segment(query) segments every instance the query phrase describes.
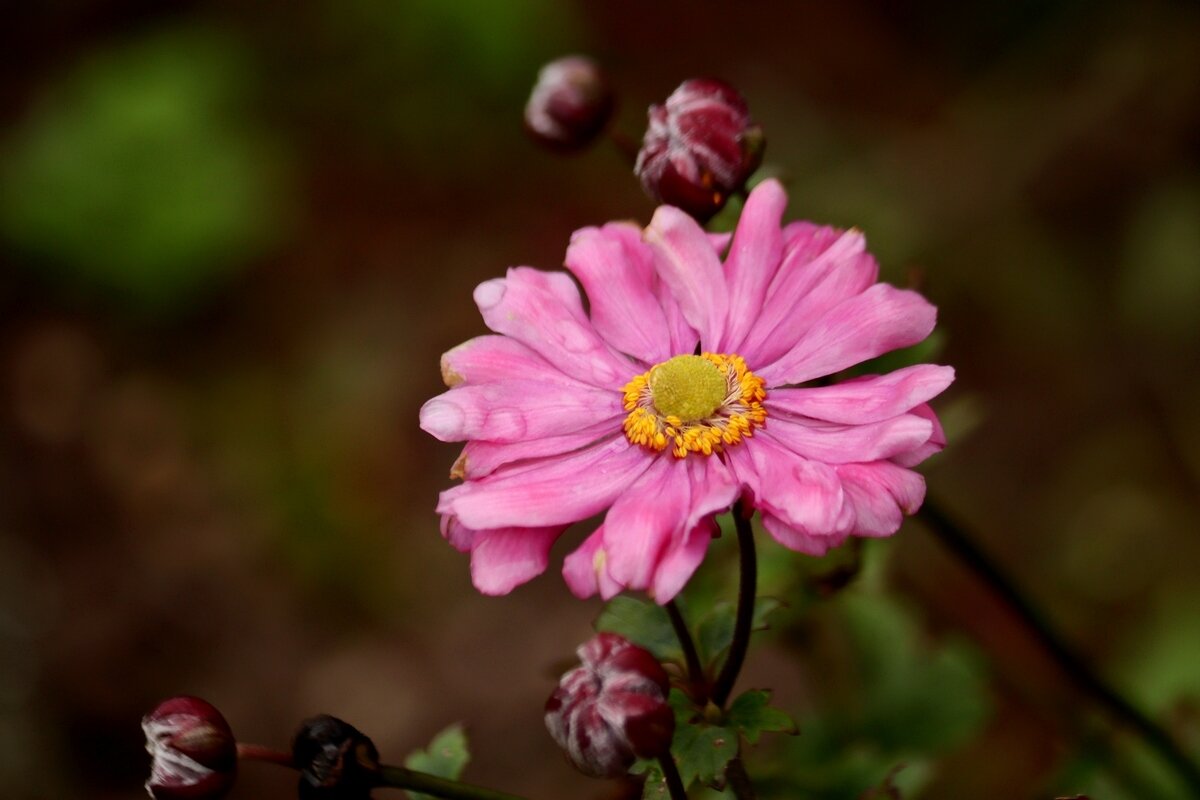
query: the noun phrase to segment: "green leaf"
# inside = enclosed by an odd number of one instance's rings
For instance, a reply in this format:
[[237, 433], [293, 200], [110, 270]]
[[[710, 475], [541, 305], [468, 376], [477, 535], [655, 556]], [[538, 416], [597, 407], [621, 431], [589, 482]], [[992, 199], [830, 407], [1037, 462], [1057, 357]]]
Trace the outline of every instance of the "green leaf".
[[[696, 641], [702, 663], [712, 665], [729, 647], [733, 637], [736, 613], [733, 604], [726, 602], [721, 602], [716, 604], [697, 626]], [[770, 597], [758, 597], [755, 603], [752, 630], [757, 631], [765, 630], [769, 627], [766, 621], [769, 615], [784, 605], [780, 600]]]
[[688, 786], [694, 781], [698, 780], [704, 783], [710, 783], [723, 773], [726, 765], [738, 752], [738, 736], [736, 731], [727, 728], [697, 723], [683, 725], [676, 730], [672, 751], [684, 785]]
[[646, 769], [646, 779], [643, 787], [642, 800], [670, 800], [668, 788], [666, 784], [665, 779], [660, 768], [655, 764]]
[[[457, 723], [448, 727], [436, 735], [426, 749], [414, 751], [405, 760], [404, 765], [409, 769], [453, 780], [457, 780], [470, 758], [466, 734], [462, 725]], [[421, 793], [407, 792], [413, 800], [434, 800], [434, 798]]]
[[622, 595], [615, 598], [609, 602], [596, 621], [595, 626], [598, 631], [616, 633], [647, 649], [661, 660], [678, 660], [681, 656], [681, 650], [675, 633], [665, 609], [655, 603]]
[[751, 690], [742, 694], [734, 700], [730, 708], [726, 721], [729, 726], [737, 729], [752, 744], [756, 744], [762, 732], [784, 732], [793, 734], [797, 732], [796, 724], [789, 715], [780, 710], [769, 706], [770, 692], [762, 690]]

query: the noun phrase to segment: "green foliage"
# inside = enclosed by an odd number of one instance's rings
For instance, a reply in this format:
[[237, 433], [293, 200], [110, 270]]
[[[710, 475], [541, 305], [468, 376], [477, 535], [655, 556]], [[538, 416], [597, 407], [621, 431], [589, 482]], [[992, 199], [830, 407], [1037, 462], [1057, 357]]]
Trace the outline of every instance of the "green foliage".
[[762, 690], [752, 690], [744, 693], [735, 699], [730, 706], [726, 719], [726, 724], [740, 732], [750, 744], [756, 744], [763, 732], [774, 732], [797, 733], [796, 723], [787, 714], [769, 706], [771, 692]]
[[649, 601], [621, 595], [610, 601], [596, 621], [595, 626], [598, 631], [616, 633], [645, 648], [661, 660], [677, 660], [681, 658], [681, 648], [667, 613], [663, 607]]
[[672, 752], [685, 787], [696, 781], [707, 784], [712, 782], [723, 774], [726, 764], [738, 753], [738, 733], [728, 728], [698, 722], [677, 728]]
[[[702, 663], [707, 666], [713, 666], [728, 648], [732, 641], [735, 626], [736, 608], [734, 604], [722, 601], [717, 603], [702, 617], [695, 630], [696, 644]], [[760, 631], [768, 629], [767, 618], [771, 613], [785, 606], [782, 601], [769, 597], [758, 597], [755, 603], [752, 631]]]
[[[460, 724], [453, 724], [436, 735], [426, 749], [414, 751], [405, 759], [404, 766], [409, 769], [453, 780], [458, 779], [470, 758], [466, 733]], [[412, 800], [434, 800], [431, 796], [421, 793], [407, 792]]]
[[237, 269], [275, 237], [281, 208], [270, 163], [276, 154], [245, 119], [242, 92], [253, 72], [235, 43], [219, 36], [194, 32], [168, 32], [98, 52], [75, 67], [18, 126], [3, 146], [5, 167], [0, 175], [0, 231], [32, 264], [41, 266], [73, 291], [97, 292], [142, 312], [172, 308]]

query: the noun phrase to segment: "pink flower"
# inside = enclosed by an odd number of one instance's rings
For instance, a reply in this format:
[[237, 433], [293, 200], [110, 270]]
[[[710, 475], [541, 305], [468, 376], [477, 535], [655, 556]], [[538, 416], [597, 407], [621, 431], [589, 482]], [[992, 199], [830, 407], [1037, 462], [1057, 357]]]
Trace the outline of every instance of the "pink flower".
[[575, 595], [610, 597], [625, 589], [644, 590], [661, 603], [675, 596], [698, 567], [716, 530], [714, 518], [741, 496], [761, 512], [766, 531], [787, 548], [817, 555], [853, 536], [888, 537], [924, 500], [924, 480], [910, 469], [945, 444], [940, 425], [926, 403], [954, 380], [952, 368], [926, 364], [825, 386], [804, 385], [929, 336], [937, 311], [917, 293], [877, 283], [877, 266], [860, 233], [799, 222], [780, 227], [786, 196], [778, 182], [766, 181], [750, 194], [734, 237], [706, 234], [693, 219], [674, 207], [661, 206], [646, 230], [622, 222], [577, 231], [567, 251], [566, 265], [588, 294], [588, 312], [570, 275], [518, 267], [477, 287], [474, 298], [492, 334], [472, 339], [442, 356], [443, 377], [450, 390], [428, 401], [421, 410], [421, 427], [442, 441], [467, 441], [451, 475], [465, 480], [440, 496], [443, 535], [462, 552], [470, 551], [473, 582], [485, 594], [502, 594], [545, 571], [552, 543], [571, 524], [607, 511], [604, 520], [565, 561], [563, 575]]

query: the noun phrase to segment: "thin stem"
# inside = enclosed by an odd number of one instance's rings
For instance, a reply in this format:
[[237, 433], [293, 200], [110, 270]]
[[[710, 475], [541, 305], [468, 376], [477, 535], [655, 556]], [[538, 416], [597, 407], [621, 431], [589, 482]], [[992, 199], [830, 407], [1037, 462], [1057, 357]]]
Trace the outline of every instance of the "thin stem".
[[1068, 644], [1050, 624], [1040, 610], [1022, 594], [1011, 579], [974, 543], [961, 526], [927, 499], [918, 514], [932, 532], [949, 550], [972, 570], [1008, 605], [1038, 642], [1079, 688], [1103, 707], [1118, 721], [1133, 729], [1172, 766], [1196, 797], [1200, 797], [1200, 770], [1166, 731], [1105, 682], [1089, 665], [1083, 656]]
[[677, 604], [672, 600], [666, 603], [665, 607], [673, 628], [681, 646], [685, 659], [689, 684], [695, 694], [694, 698], [698, 705], [703, 706], [707, 698], [707, 680], [694, 642], [687, 625]]
[[276, 764], [291, 768], [296, 768], [293, 756], [289, 753], [260, 745], [239, 742], [236, 746], [238, 760], [252, 760]]
[[732, 513], [737, 533], [740, 559], [740, 577], [737, 610], [733, 637], [727, 658], [712, 688], [710, 699], [720, 708], [724, 709], [744, 661], [752, 630], [756, 594], [757, 572], [756, 554], [750, 517], [753, 512], [740, 501], [734, 507]]
[[659, 757], [658, 761], [662, 770], [671, 800], [687, 800], [687, 792], [672, 756], [668, 753]]
[[728, 786], [738, 800], [755, 800], [756, 794], [741, 757], [737, 755], [727, 763], [725, 775]]
[[384, 765], [380, 767], [378, 774], [378, 785], [384, 787], [400, 788], [430, 795], [448, 800], [525, 800], [518, 796], [494, 790], [470, 785], [401, 767]]

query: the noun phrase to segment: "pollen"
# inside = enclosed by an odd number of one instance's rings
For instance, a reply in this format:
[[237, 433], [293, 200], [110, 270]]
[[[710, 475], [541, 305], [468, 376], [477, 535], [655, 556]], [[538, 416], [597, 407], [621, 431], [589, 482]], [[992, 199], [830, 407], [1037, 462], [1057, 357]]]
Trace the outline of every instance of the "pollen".
[[766, 395], [764, 381], [749, 370], [741, 357], [733, 354], [704, 353], [700, 355], [680, 355], [661, 363], [631, 380], [624, 388], [624, 408], [629, 412], [624, 423], [624, 431], [629, 441], [657, 452], [670, 448], [675, 458], [685, 458], [690, 452], [709, 456], [753, 436], [754, 431], [765, 423], [767, 413], [763, 405]]

